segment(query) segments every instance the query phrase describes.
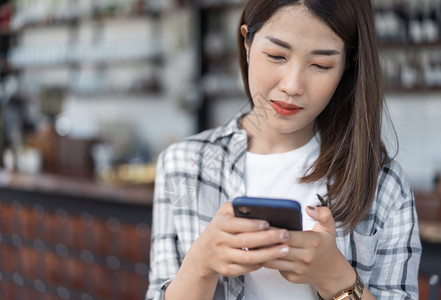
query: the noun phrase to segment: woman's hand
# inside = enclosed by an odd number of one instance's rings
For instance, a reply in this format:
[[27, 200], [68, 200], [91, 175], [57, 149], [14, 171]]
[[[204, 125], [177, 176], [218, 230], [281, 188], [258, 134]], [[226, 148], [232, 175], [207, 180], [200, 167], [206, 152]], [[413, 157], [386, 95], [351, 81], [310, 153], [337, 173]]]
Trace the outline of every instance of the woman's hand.
[[[194, 242], [187, 253], [175, 278], [166, 289], [165, 299], [182, 299], [182, 295], [186, 295], [186, 299], [212, 299], [214, 294], [219, 274], [229, 277], [241, 275], [259, 269], [263, 262], [280, 259], [286, 256], [289, 248], [286, 243], [290, 233], [284, 229], [269, 228], [269, 224], [265, 221], [234, 217], [232, 202], [224, 204], [214, 217], [198, 239]], [[248, 252], [242, 248], [249, 248]]]
[[288, 245], [286, 244], [289, 234], [287, 230], [283, 229], [269, 228], [268, 222], [261, 220], [254, 220], [235, 217], [233, 211], [232, 204], [229, 202], [224, 204], [201, 235], [194, 243], [187, 254], [191, 259], [194, 265], [198, 270], [201, 277], [216, 277], [220, 274], [229, 277], [238, 276], [259, 269], [264, 262], [283, 258], [288, 253]]
[[317, 221], [312, 231], [290, 231], [288, 240], [289, 252], [287, 256], [264, 263], [265, 267], [279, 270], [282, 276], [289, 281], [295, 283], [305, 283], [314, 285], [322, 297], [326, 299], [331, 297], [341, 290], [346, 289], [354, 284], [356, 277], [355, 272], [337, 247], [336, 240], [335, 223], [330, 210], [326, 207], [308, 207], [307, 212], [311, 217]]

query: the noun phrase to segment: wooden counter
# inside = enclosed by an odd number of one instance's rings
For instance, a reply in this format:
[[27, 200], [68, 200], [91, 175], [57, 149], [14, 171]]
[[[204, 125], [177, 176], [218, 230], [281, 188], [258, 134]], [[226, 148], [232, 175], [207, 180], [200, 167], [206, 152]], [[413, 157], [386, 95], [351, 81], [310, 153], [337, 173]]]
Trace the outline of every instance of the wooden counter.
[[34, 299], [38, 300], [73, 299], [104, 300], [121, 299], [128, 300], [143, 299], [148, 285], [149, 259], [153, 186], [111, 186], [87, 180], [44, 174], [33, 176], [0, 171], [0, 299]]
[[36, 192], [41, 192], [87, 198], [93, 198], [97, 200], [126, 203], [132, 204], [149, 205], [153, 203], [153, 184], [140, 186], [133, 186], [113, 185], [97, 182], [92, 179], [85, 179], [49, 174], [45, 174], [29, 175], [12, 172], [8, 172], [0, 169], [0, 188], [14, 189], [23, 191]]

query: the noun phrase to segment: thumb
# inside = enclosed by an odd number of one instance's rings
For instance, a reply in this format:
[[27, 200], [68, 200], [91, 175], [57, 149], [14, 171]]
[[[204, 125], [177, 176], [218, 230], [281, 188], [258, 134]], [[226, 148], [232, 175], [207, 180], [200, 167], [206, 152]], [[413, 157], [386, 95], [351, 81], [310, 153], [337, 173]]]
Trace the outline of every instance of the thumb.
[[313, 226], [313, 231], [329, 232], [335, 235], [335, 222], [332, 215], [331, 210], [327, 207], [318, 207], [308, 206], [306, 210], [307, 214], [312, 218], [318, 222]]

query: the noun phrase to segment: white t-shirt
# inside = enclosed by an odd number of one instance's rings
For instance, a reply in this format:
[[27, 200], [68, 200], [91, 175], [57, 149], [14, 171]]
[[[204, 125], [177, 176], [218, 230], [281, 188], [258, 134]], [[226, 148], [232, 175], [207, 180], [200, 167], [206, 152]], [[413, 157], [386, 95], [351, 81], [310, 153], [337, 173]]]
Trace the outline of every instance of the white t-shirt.
[[[320, 139], [318, 134], [305, 145], [297, 149], [285, 153], [269, 154], [258, 154], [247, 152], [246, 156], [245, 175], [246, 196], [279, 198], [296, 200], [301, 203], [302, 208], [303, 230], [311, 230], [316, 222], [306, 214], [305, 209], [308, 205], [316, 205], [319, 203], [316, 194], [324, 195], [326, 192], [326, 182], [302, 183], [300, 184], [298, 179], [304, 176], [305, 173], [318, 157], [320, 152]], [[262, 268], [258, 270], [245, 275], [245, 298], [254, 300], [279, 299], [277, 300], [290, 299], [300, 299], [305, 300], [316, 299], [317, 295], [315, 290], [311, 285], [305, 284], [294, 284], [283, 278], [277, 270]]]

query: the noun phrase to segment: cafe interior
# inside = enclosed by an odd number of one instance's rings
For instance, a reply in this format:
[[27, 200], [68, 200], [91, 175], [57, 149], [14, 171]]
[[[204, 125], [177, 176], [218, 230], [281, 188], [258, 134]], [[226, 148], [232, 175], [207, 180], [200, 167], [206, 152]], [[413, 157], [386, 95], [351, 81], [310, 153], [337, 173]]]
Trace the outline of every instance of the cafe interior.
[[[248, 109], [248, 101], [244, 92], [237, 60], [236, 29], [244, 0], [0, 0], [0, 299], [36, 299], [127, 300], [144, 299], [148, 284], [153, 196], [157, 156], [167, 146], [187, 136], [223, 124], [239, 112]], [[423, 250], [419, 273], [419, 299], [441, 299], [440, 279], [441, 271], [441, 0], [371, 0], [374, 10], [387, 109], [383, 131], [386, 146], [403, 168], [413, 187]]]

